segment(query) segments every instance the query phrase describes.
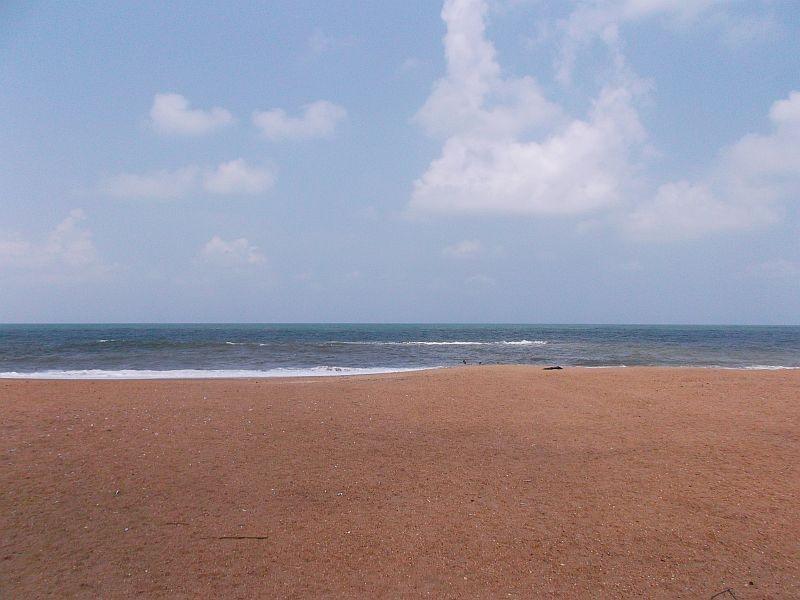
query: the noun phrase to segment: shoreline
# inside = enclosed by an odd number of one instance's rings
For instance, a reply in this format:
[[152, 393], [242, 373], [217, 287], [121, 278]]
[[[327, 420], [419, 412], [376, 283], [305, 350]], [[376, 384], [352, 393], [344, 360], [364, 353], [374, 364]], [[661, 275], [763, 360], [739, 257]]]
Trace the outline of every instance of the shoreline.
[[730, 587], [741, 599], [800, 595], [800, 550], [798, 546], [800, 479], [800, 375], [796, 370], [768, 371], [657, 367], [544, 371], [538, 366], [464, 366], [427, 371], [319, 378], [143, 380], [0, 379], [0, 490], [0, 595], [12, 597], [68, 596], [229, 597], [386, 597], [435, 595], [449, 597], [607, 597], [704, 598]]
[[[330, 369], [330, 374], [234, 375], [223, 374], [219, 375], [166, 376], [150, 375], [157, 373], [214, 372], [227, 373], [241, 371], [234, 369], [189, 369], [163, 370], [137, 369], [105, 370], [90, 369], [86, 370], [58, 370], [48, 371], [27, 373], [23, 372], [0, 373], [0, 381], [172, 381], [176, 382], [202, 380], [213, 381], [262, 380], [321, 380], [347, 378], [366, 378], [413, 373], [424, 373], [449, 370], [476, 369], [518, 368], [536, 370], [594, 370], [673, 371], [689, 371], [696, 370], [713, 372], [718, 371], [771, 372], [800, 371], [800, 366], [770, 365], [728, 366], [711, 365], [707, 366], [699, 365], [572, 365], [520, 363], [502, 364], [431, 366], [427, 367], [394, 367], [366, 367], [362, 369], [375, 372], [341, 372], [349, 369], [360, 370], [360, 367], [322, 367], [298, 368], [297, 371], [311, 371], [318, 368]], [[74, 373], [88, 373], [98, 371], [113, 374], [108, 376], [98, 376], [70, 375]], [[149, 374], [144, 376], [126, 375], [138, 371]], [[279, 369], [263, 371], [265, 374]], [[116, 373], [127, 373], [118, 377]], [[61, 377], [55, 373], [65, 373]], [[252, 370], [240, 370], [247, 373]]]

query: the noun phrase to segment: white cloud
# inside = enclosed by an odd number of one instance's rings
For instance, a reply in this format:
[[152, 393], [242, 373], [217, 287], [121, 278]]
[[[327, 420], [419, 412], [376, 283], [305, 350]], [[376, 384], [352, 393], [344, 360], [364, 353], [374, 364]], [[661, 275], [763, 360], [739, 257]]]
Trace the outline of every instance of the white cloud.
[[75, 209], [39, 243], [19, 238], [0, 240], [0, 268], [46, 271], [54, 275], [100, 275], [108, 270], [99, 258], [93, 241], [91, 231], [82, 225], [87, 215], [80, 209]]
[[666, 241], [697, 238], [712, 233], [748, 229], [756, 225], [771, 222], [774, 216], [769, 208], [757, 203], [747, 203], [737, 204], [720, 200], [706, 184], [695, 184], [685, 181], [666, 183], [659, 187], [653, 200], [643, 204], [634, 210], [627, 219], [626, 226], [629, 232], [639, 239], [650, 241]]
[[243, 159], [236, 159], [219, 165], [215, 170], [206, 173], [204, 179], [204, 187], [209, 193], [226, 195], [233, 194], [255, 194], [267, 191], [274, 185], [275, 177], [272, 171], [267, 169], [249, 166]]
[[717, 232], [751, 229], [776, 221], [780, 214], [781, 202], [800, 198], [800, 92], [792, 92], [787, 98], [774, 103], [769, 114], [774, 129], [770, 134], [748, 134], [733, 145], [723, 150], [711, 172], [702, 180], [695, 183], [683, 181], [668, 183], [661, 186], [653, 199], [638, 206], [627, 219], [625, 225], [629, 232], [640, 238], [659, 240], [694, 238]]
[[190, 108], [189, 102], [184, 96], [174, 93], [157, 93], [150, 111], [151, 125], [159, 132], [168, 134], [199, 135], [210, 133], [232, 123], [234, 119], [230, 112], [222, 108], [216, 107], [206, 110]]
[[773, 126], [773, 131], [766, 135], [751, 134], [744, 137], [724, 153], [722, 168], [726, 170], [728, 175], [749, 188], [762, 188], [762, 193], [770, 193], [770, 190], [779, 195], [780, 191], [797, 191], [800, 184], [800, 92], [792, 91], [787, 98], [774, 103], [768, 115]]
[[445, 136], [469, 134], [485, 137], [506, 137], [529, 131], [561, 117], [559, 108], [545, 99], [535, 81], [529, 77], [504, 79], [497, 61], [495, 48], [485, 37], [485, 15], [488, 9], [485, 0], [446, 0], [441, 15], [448, 27], [444, 40], [447, 75], [436, 83], [432, 93], [415, 118], [431, 136]]
[[448, 74], [434, 86], [434, 90], [416, 117], [430, 134], [446, 137], [441, 155], [415, 183], [410, 208], [414, 212], [550, 215], [575, 215], [613, 205], [619, 200], [627, 181], [632, 179], [631, 156], [645, 137], [633, 103], [642, 86], [632, 78], [606, 86], [595, 101], [586, 119], [568, 119], [560, 108], [546, 99], [532, 77], [504, 78], [495, 57], [495, 48], [485, 37], [484, 18], [488, 7], [484, 0], [447, 0], [441, 13], [448, 26], [444, 42]]
[[201, 249], [201, 255], [205, 262], [212, 265], [223, 267], [234, 267], [259, 265], [266, 262], [266, 256], [255, 246], [250, 244], [246, 238], [240, 238], [227, 241], [215, 234]]
[[445, 257], [460, 259], [474, 258], [482, 253], [484, 249], [482, 244], [478, 241], [474, 240], [465, 240], [455, 244], [445, 247], [442, 252]]
[[275, 174], [270, 168], [252, 166], [242, 159], [237, 159], [221, 164], [212, 169], [202, 169], [197, 166], [191, 165], [173, 171], [165, 170], [142, 174], [122, 174], [105, 179], [99, 186], [101, 192], [115, 197], [126, 198], [175, 199], [202, 192], [217, 195], [251, 195], [266, 192], [275, 184]]
[[343, 107], [324, 100], [320, 100], [303, 106], [301, 116], [295, 117], [289, 116], [283, 109], [273, 109], [266, 111], [256, 111], [253, 115], [253, 122], [266, 138], [273, 141], [286, 140], [297, 140], [328, 137], [332, 135], [338, 123], [346, 117], [346, 111]]
[[415, 118], [428, 134], [443, 138], [442, 153], [415, 182], [409, 207], [410, 213], [513, 215], [583, 215], [604, 210], [606, 214], [594, 218], [594, 223], [618, 222], [626, 233], [643, 241], [662, 241], [696, 238], [710, 234], [751, 229], [778, 221], [785, 202], [800, 195], [800, 92], [776, 103], [770, 112], [771, 133], [747, 135], [721, 152], [708, 173], [695, 181], [666, 181], [647, 194], [643, 172], [647, 135], [638, 118], [637, 103], [647, 96], [649, 85], [637, 77], [626, 64], [619, 28], [622, 23], [659, 16], [679, 24], [697, 21], [701, 16], [714, 26], [732, 28], [746, 21], [721, 0], [583, 0], [559, 26], [560, 79], [568, 80], [577, 51], [598, 40], [608, 48], [607, 77], [585, 118], [570, 118], [563, 109], [547, 100], [532, 77], [506, 77], [497, 61], [495, 49], [485, 35], [486, 0], [445, 0], [442, 16], [448, 26], [444, 41], [447, 71]]

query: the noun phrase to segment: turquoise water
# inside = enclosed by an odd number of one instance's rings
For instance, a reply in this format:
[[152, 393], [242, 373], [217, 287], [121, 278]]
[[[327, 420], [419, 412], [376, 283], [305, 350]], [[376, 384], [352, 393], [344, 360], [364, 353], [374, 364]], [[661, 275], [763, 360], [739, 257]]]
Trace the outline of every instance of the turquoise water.
[[397, 324], [254, 324], [150, 325], [144, 324], [98, 325], [0, 325], [0, 376], [97, 377], [337, 375], [438, 367], [462, 364], [527, 364], [595, 367], [624, 365], [711, 366], [738, 368], [800, 368], [800, 327], [716, 326], [511, 325]]

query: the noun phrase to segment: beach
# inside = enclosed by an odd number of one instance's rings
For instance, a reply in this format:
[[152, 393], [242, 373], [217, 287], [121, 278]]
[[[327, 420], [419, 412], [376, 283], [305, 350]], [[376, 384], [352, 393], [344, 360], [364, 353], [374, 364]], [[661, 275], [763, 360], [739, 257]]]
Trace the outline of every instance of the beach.
[[0, 380], [0, 597], [315, 597], [708, 598], [729, 588], [737, 598], [800, 598], [800, 371], [640, 368], [542, 370], [531, 365], [454, 368], [356, 377], [92, 381]]

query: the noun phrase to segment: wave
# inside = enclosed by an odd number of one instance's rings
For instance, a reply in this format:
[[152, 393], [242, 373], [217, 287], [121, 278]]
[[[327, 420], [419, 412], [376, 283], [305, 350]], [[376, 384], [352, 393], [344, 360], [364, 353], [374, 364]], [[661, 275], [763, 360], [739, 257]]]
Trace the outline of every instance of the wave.
[[417, 371], [438, 368], [430, 367], [405, 368], [401, 367], [372, 367], [368, 368], [325, 366], [319, 366], [310, 368], [279, 368], [264, 370], [232, 369], [196, 369], [150, 370], [127, 369], [115, 370], [88, 369], [82, 370], [52, 370], [33, 372], [0, 372], [0, 378], [13, 379], [98, 379], [104, 380], [135, 379], [184, 379], [207, 378], [266, 378], [289, 377], [326, 377], [356, 375], [367, 375]]
[[[549, 343], [545, 340], [529, 340], [523, 339], [508, 341], [434, 341], [419, 340], [401, 341], [346, 341], [334, 340], [323, 342], [310, 340], [303, 342], [289, 342], [310, 345], [358, 345], [381, 346], [543, 346]], [[208, 346], [212, 347], [221, 344], [229, 346], [263, 347], [281, 345], [281, 342], [229, 341], [197, 341], [147, 340], [143, 341], [133, 340], [100, 339], [95, 342], [102, 344], [116, 342], [138, 347], [148, 346], [191, 347]]]
[[544, 340], [523, 340], [516, 341], [330, 341], [329, 344], [355, 345], [387, 345], [391, 346], [398, 345], [446, 346], [475, 346], [508, 345], [517, 345], [521, 346], [528, 345], [546, 345], [549, 343]]
[[800, 367], [796, 366], [769, 365], [768, 365], [747, 365], [749, 366], [737, 367], [721, 367], [724, 368], [728, 368], [750, 370], [800, 370]]
[[773, 371], [790, 370], [800, 370], [800, 366], [768, 365], [740, 365], [736, 366], [724, 365], [682, 364], [677, 365], [666, 363], [643, 363], [634, 365], [617, 364], [601, 365], [582, 365], [578, 364], [573, 366], [585, 369], [598, 369], [625, 368], [629, 366], [638, 367], [655, 368], [678, 369], [696, 368], [701, 369], [743, 370], [769, 370]]

